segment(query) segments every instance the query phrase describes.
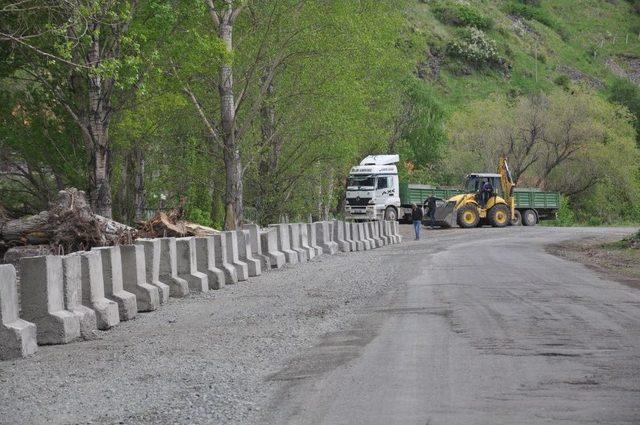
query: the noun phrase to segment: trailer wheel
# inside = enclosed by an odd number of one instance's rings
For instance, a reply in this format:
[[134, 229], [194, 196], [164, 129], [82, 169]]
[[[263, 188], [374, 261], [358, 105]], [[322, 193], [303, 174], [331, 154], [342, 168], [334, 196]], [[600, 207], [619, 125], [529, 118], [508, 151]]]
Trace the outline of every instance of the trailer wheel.
[[522, 225], [522, 216], [519, 210], [515, 210], [514, 213], [514, 219], [510, 221], [509, 225], [510, 224], [512, 226], [518, 226]]
[[458, 210], [457, 215], [457, 223], [460, 227], [465, 228], [473, 228], [478, 226], [480, 219], [477, 208], [474, 205], [470, 204], [462, 207]]
[[537, 222], [537, 217], [536, 212], [530, 209], [526, 209], [522, 214], [522, 224], [525, 226], [535, 226]]
[[489, 223], [494, 227], [504, 227], [508, 225], [509, 221], [509, 210], [507, 206], [503, 204], [497, 204], [490, 209], [487, 218]]
[[391, 206], [390, 206], [385, 209], [384, 218], [385, 220], [390, 221], [396, 221], [397, 219], [397, 212], [395, 208]]

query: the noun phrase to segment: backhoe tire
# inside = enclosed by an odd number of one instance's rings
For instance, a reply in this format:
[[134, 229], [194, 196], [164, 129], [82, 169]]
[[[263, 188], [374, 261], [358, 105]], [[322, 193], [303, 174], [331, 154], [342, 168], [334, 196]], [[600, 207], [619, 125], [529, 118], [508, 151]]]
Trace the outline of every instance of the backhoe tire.
[[535, 226], [537, 223], [537, 217], [536, 212], [530, 209], [526, 209], [522, 214], [522, 224], [525, 226]]
[[396, 209], [392, 206], [390, 206], [385, 209], [384, 216], [384, 220], [391, 221], [396, 221], [398, 216]]
[[519, 210], [515, 210], [514, 213], [514, 218], [515, 219], [511, 220], [509, 224], [512, 226], [518, 226], [522, 225], [522, 218], [521, 214]]
[[457, 224], [462, 228], [472, 228], [477, 227], [480, 220], [479, 213], [476, 207], [472, 204], [461, 207], [457, 212]]
[[494, 227], [505, 227], [509, 224], [510, 218], [510, 213], [509, 209], [507, 205], [501, 204], [497, 204], [492, 207], [487, 214], [487, 218], [490, 225]]

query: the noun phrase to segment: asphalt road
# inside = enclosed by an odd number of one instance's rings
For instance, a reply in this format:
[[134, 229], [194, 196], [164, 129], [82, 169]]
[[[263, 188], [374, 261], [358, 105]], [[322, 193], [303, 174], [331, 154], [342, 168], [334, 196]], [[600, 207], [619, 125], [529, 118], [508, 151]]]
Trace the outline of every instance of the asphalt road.
[[425, 231], [423, 239], [363, 252], [325, 256], [308, 263], [271, 272], [222, 290], [173, 300], [155, 312], [143, 314], [89, 341], [43, 348], [34, 356], [23, 360], [0, 362], [0, 424], [286, 424], [448, 425], [463, 424], [640, 424], [640, 289], [597, 274], [586, 267], [545, 253], [545, 246], [562, 240], [629, 234], [632, 228], [522, 228]]
[[555, 229], [539, 227], [440, 232], [427, 232], [419, 243], [412, 241], [380, 258], [387, 262], [399, 262], [412, 271], [410, 279], [372, 306], [360, 312], [362, 316], [342, 332], [326, 335], [318, 344], [270, 378], [282, 383], [264, 418], [269, 424], [414, 424], [418, 425], [463, 424], [640, 424], [640, 290], [598, 276], [585, 267], [544, 253], [544, 245], [565, 239], [620, 232], [616, 229]]

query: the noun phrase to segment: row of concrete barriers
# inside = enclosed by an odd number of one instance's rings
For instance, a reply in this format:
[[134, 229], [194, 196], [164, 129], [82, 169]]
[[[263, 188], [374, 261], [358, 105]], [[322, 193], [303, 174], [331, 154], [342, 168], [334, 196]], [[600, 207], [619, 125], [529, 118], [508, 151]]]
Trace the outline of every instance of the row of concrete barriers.
[[211, 237], [140, 239], [129, 245], [97, 248], [64, 256], [50, 255], [20, 259], [20, 299], [18, 295], [16, 270], [12, 265], [0, 265], [0, 360], [24, 357], [34, 353], [38, 345], [65, 344], [76, 340], [93, 338], [98, 330], [107, 330], [122, 321], [131, 320], [140, 312], [155, 311], [171, 297], [183, 297], [191, 293], [218, 289], [261, 274], [263, 270], [304, 262], [322, 254], [366, 250], [401, 242], [397, 222], [382, 221], [355, 223], [335, 220], [311, 223], [275, 224], [263, 229], [255, 225], [245, 225], [242, 230], [221, 232]]

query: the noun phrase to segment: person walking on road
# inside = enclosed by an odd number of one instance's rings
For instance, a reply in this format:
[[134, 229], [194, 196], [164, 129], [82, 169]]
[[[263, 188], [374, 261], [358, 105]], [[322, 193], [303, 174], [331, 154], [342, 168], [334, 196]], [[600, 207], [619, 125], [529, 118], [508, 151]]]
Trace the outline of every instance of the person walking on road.
[[419, 240], [420, 238], [420, 233], [422, 222], [423, 215], [422, 208], [417, 206], [414, 202], [414, 204], [412, 204], [412, 218], [415, 234], [415, 240]]
[[427, 209], [427, 214], [429, 218], [429, 228], [432, 229], [435, 227], [435, 218], [436, 202], [436, 198], [433, 196], [429, 196], [425, 201], [425, 205]]

